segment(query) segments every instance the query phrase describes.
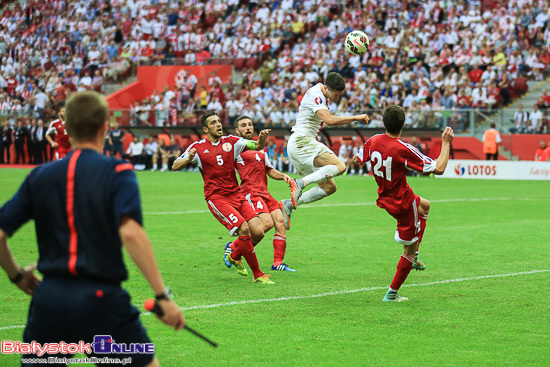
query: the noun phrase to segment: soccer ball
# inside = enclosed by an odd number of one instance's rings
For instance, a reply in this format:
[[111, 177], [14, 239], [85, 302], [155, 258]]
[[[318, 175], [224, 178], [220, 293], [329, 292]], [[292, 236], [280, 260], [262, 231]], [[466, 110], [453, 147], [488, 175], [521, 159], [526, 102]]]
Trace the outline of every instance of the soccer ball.
[[351, 53], [355, 55], [360, 55], [364, 54], [367, 50], [369, 46], [369, 39], [367, 35], [362, 31], [354, 30], [348, 34], [345, 40], [345, 46], [347, 50]]

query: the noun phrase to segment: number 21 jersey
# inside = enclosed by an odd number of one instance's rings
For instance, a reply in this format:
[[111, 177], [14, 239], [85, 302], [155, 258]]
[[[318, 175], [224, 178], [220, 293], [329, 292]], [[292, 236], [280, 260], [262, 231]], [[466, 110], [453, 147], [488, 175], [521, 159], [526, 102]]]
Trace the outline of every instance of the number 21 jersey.
[[436, 162], [418, 151], [415, 147], [397, 138], [392, 138], [383, 133], [370, 138], [359, 151], [357, 155], [362, 164], [369, 160], [371, 162], [374, 176], [378, 186], [378, 190], [379, 198], [387, 197], [402, 198], [409, 192], [413, 193], [406, 181], [406, 175], [409, 170], [414, 170], [424, 174], [429, 174], [435, 170], [436, 166]]

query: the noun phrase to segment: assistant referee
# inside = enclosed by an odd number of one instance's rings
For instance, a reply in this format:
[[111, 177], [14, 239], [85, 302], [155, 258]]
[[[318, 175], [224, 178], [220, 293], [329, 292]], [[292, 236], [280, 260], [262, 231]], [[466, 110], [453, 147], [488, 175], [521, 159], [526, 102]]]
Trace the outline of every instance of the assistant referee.
[[[77, 343], [81, 340], [91, 344], [95, 335], [110, 335], [115, 343], [152, 343], [139, 319], [139, 311], [131, 305], [129, 296], [120, 283], [128, 278], [122, 252], [123, 245], [151, 286], [165, 315], [160, 320], [177, 330], [184, 327], [185, 319], [162, 280], [149, 239], [142, 225], [141, 203], [136, 176], [130, 163], [101, 155], [108, 126], [109, 111], [105, 98], [96, 92], [87, 91], [74, 94], [66, 104], [66, 128], [73, 141], [74, 149], [66, 158], [34, 169], [27, 177], [15, 195], [0, 210], [0, 264], [12, 282], [25, 292], [33, 295], [23, 339], [26, 344], [34, 341], [41, 343]], [[34, 218], [39, 254], [37, 267], [44, 277], [42, 282], [34, 275], [35, 265], [22, 268], [12, 256], [7, 241], [21, 226]], [[159, 366], [158, 359], [151, 353], [108, 357], [132, 358], [132, 366]], [[35, 355], [23, 355], [26, 359]]]

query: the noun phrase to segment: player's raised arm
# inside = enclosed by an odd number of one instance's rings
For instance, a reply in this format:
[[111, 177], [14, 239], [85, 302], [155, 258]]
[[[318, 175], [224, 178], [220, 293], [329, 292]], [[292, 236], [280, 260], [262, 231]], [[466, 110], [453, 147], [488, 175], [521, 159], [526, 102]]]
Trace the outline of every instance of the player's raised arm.
[[265, 129], [261, 131], [260, 130], [259, 136], [257, 141], [251, 143], [255, 144], [253, 148], [251, 144], [246, 146], [249, 148], [249, 149], [259, 151], [265, 148], [267, 140], [267, 136], [268, 136], [271, 130], [272, 129]]
[[184, 169], [184, 168], [195, 160], [196, 150], [197, 149], [193, 148], [188, 151], [187, 151], [181, 156], [175, 160], [172, 166], [172, 170], [174, 171], [178, 171]]
[[450, 144], [454, 137], [453, 131], [451, 127], [446, 127], [442, 135], [442, 145], [440, 154], [436, 162], [436, 169], [434, 170], [434, 174], [439, 175], [443, 174], [446, 168], [449, 158], [450, 148]]
[[324, 109], [319, 109], [316, 113], [323, 121], [327, 126], [339, 126], [347, 124], [355, 121], [359, 121], [360, 123], [369, 124], [369, 119], [366, 114], [350, 116], [340, 116], [332, 115], [328, 110]]

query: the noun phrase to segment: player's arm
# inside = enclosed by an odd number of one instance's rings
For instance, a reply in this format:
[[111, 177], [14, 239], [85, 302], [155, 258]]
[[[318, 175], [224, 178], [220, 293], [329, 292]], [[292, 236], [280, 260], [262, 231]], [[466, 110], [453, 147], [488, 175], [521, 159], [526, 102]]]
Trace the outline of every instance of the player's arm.
[[[120, 237], [129, 255], [148, 281], [156, 295], [160, 295], [164, 293], [165, 286], [157, 264], [151, 244], [147, 235], [144, 229], [137, 221], [130, 217], [125, 215], [122, 220], [119, 230]], [[164, 323], [172, 327], [176, 330], [183, 328], [185, 324], [185, 318], [174, 301], [167, 299], [158, 301], [164, 312], [164, 316], [160, 318]]]
[[319, 109], [316, 113], [322, 120], [327, 126], [339, 126], [347, 124], [356, 121], [367, 124], [369, 123], [369, 119], [366, 114], [350, 116], [339, 116], [333, 115], [326, 109]]
[[46, 137], [47, 140], [50, 145], [54, 148], [55, 148], [59, 145], [51, 138], [51, 135], [47, 134]]
[[436, 167], [433, 173], [437, 175], [443, 174], [446, 168], [449, 158], [450, 148], [450, 144], [454, 137], [453, 131], [451, 127], [446, 127], [442, 135], [442, 145], [440, 154], [436, 162]]
[[49, 127], [47, 131], [45, 136], [49, 144], [54, 148], [55, 148], [59, 145], [51, 138], [51, 134], [55, 132], [55, 129], [52, 122]]
[[271, 178], [275, 180], [283, 180], [287, 183], [291, 183], [289, 182], [293, 179], [291, 177], [273, 168], [268, 168], [266, 171], [267, 175]]
[[181, 156], [175, 160], [172, 166], [172, 170], [174, 171], [178, 171], [184, 169], [184, 168], [195, 160], [196, 150], [197, 149], [193, 148], [188, 151], [187, 151]]
[[266, 129], [261, 131], [260, 130], [259, 136], [257, 141], [251, 141], [253, 140], [247, 141], [246, 147], [250, 150], [254, 150], [259, 151], [265, 148], [267, 139], [267, 137], [272, 129]]

